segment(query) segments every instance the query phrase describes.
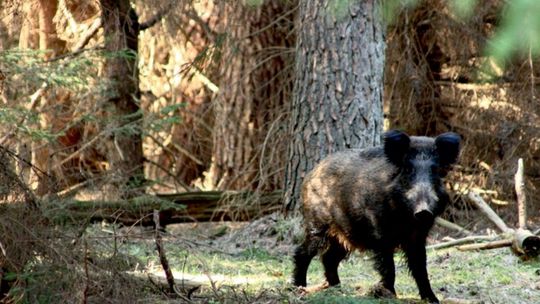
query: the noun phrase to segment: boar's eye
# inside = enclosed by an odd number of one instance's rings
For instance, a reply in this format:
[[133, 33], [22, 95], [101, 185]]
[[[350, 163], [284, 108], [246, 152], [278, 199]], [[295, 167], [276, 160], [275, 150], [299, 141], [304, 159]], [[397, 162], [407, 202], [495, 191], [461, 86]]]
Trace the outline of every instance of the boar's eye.
[[455, 163], [459, 155], [461, 137], [457, 134], [452, 132], [448, 132], [440, 135], [435, 138], [435, 143], [437, 151], [439, 155], [439, 162], [442, 167], [448, 167]]
[[407, 153], [409, 149], [410, 144], [410, 140], [409, 136], [405, 133], [397, 130], [392, 130], [384, 133], [384, 152], [386, 156], [390, 162], [397, 166], [401, 166]]

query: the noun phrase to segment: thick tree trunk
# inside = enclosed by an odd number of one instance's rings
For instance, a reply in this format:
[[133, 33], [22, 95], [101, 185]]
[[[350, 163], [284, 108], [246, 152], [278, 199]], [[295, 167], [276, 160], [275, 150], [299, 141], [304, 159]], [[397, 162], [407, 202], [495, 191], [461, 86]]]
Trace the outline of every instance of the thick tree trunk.
[[[141, 129], [142, 115], [138, 102], [140, 98], [137, 64], [139, 25], [135, 11], [131, 8], [129, 0], [114, 1], [110, 0], [101, 0], [101, 6], [106, 50], [111, 53], [105, 64], [104, 73], [111, 83], [109, 89], [111, 94], [105, 109], [112, 121], [107, 127], [113, 130], [111, 137], [107, 143], [107, 156], [114, 181], [120, 188], [121, 192], [126, 191], [124, 195], [131, 196], [130, 191], [141, 185], [144, 180], [142, 141]], [[122, 188], [128, 185], [128, 188]]]
[[223, 3], [222, 12], [226, 17], [220, 32], [227, 34], [222, 63], [223, 72], [220, 76], [219, 91], [215, 105], [216, 112], [213, 157], [214, 161], [211, 170], [212, 184], [218, 189], [248, 189], [271, 190], [281, 187], [281, 174], [277, 168], [283, 167], [284, 161], [280, 148], [284, 146], [282, 139], [276, 132], [280, 130], [279, 126], [284, 117], [284, 106], [292, 89], [290, 81], [289, 57], [287, 51], [293, 40], [292, 1], [266, 0], [261, 5], [255, 6], [246, 4], [242, 1], [230, 1]]
[[[23, 25], [19, 39], [19, 47], [22, 49], [38, 49], [43, 51], [43, 59], [49, 59], [58, 55], [63, 54], [66, 50], [66, 42], [58, 37], [56, 25], [53, 21], [58, 7], [58, 1], [46, 0], [39, 0], [25, 2], [23, 8], [25, 16]], [[34, 171], [28, 165], [23, 162], [19, 163], [19, 171], [29, 185], [35, 190], [38, 195], [42, 195], [48, 192], [53, 192], [56, 185], [54, 177], [55, 173], [50, 172], [52, 167], [51, 156], [53, 148], [52, 144], [41, 140], [33, 140], [30, 145], [22, 144], [18, 144], [17, 151], [23, 158], [27, 160], [34, 166], [43, 172], [49, 172], [51, 176], [45, 176]], [[66, 91], [60, 88], [55, 88], [54, 94], [49, 94], [48, 87], [42, 86], [35, 94], [35, 99], [32, 103], [26, 104], [27, 110], [33, 111], [38, 108], [39, 128], [46, 131], [53, 129], [51, 122], [57, 122], [58, 117], [50, 118], [57, 114], [42, 110], [51, 104], [61, 103], [58, 96], [67, 96]], [[55, 98], [49, 97], [56, 94]]]
[[285, 186], [285, 206], [288, 211], [296, 208], [300, 193], [302, 180], [307, 172], [313, 168], [316, 163], [329, 154], [338, 150], [371, 146], [378, 144], [383, 126], [382, 99], [385, 42], [383, 32], [384, 28], [378, 0], [350, 1], [340, 4], [336, 1], [325, 0], [309, 1], [305, 0], [300, 2], [297, 24], [299, 31], [296, 54], [296, 76], [290, 122], [291, 141], [289, 147]]

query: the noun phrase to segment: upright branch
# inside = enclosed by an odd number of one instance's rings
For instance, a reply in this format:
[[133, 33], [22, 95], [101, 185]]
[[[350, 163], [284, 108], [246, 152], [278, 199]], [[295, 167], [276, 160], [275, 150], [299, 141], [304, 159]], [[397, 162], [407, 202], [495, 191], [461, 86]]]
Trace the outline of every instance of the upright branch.
[[518, 210], [519, 226], [520, 229], [527, 229], [526, 219], [527, 219], [526, 195], [525, 193], [524, 170], [523, 160], [521, 157], [518, 161], [518, 168], [515, 175], [515, 188], [517, 199]]
[[176, 289], [174, 288], [175, 284], [174, 278], [171, 270], [169, 266], [168, 260], [166, 256], [165, 250], [162, 244], [161, 231], [159, 210], [154, 210], [153, 214], [153, 218], [155, 225], [155, 235], [156, 249], [158, 252], [161, 264], [165, 273], [168, 285], [171, 293], [174, 294]]

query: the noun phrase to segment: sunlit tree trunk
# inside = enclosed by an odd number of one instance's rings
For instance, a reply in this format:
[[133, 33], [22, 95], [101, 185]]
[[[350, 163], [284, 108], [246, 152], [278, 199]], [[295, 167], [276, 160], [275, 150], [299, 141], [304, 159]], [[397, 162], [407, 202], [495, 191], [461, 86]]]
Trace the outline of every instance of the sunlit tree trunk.
[[139, 25], [136, 14], [130, 5], [130, 0], [100, 0], [101, 5], [105, 42], [105, 49], [110, 52], [104, 65], [104, 75], [110, 82], [108, 101], [105, 106], [105, 110], [111, 122], [106, 127], [112, 130], [111, 135], [107, 142], [107, 156], [113, 178], [112, 182], [118, 186], [125, 196], [134, 195], [132, 191], [141, 185], [144, 180], [142, 140], [141, 130], [142, 116], [138, 102], [140, 98], [137, 64]]
[[223, 4], [224, 19], [220, 32], [225, 34], [226, 41], [222, 48], [223, 54], [221, 65], [222, 71], [219, 82], [219, 91], [214, 109], [216, 114], [213, 155], [213, 163], [210, 169], [213, 186], [222, 189], [249, 189], [270, 190], [280, 187], [282, 173], [278, 169], [283, 167], [283, 155], [281, 147], [285, 146], [280, 132], [289, 95], [292, 88], [290, 75], [289, 50], [294, 38], [293, 29], [293, 1], [268, 0], [259, 5], [249, 5], [242, 1], [229, 1]]
[[297, 21], [298, 35], [296, 54], [296, 77], [293, 94], [289, 131], [291, 136], [288, 154], [285, 185], [284, 201], [286, 210], [293, 210], [297, 207], [303, 178], [321, 159], [333, 152], [339, 150], [372, 146], [378, 144], [383, 126], [382, 99], [385, 42], [383, 32], [384, 28], [378, 0], [344, 1], [318, 0], [313, 1], [301, 0]]
[[[19, 44], [20, 49], [38, 49], [43, 51], [43, 58], [48, 59], [66, 52], [66, 42], [59, 38], [53, 20], [57, 10], [58, 5], [58, 1], [50, 0], [40, 0], [38, 1], [29, 1], [24, 3], [23, 9], [25, 16], [25, 21], [22, 27]], [[26, 162], [20, 162], [20, 171], [25, 180], [35, 189], [37, 194], [44, 194], [55, 190], [56, 184], [52, 173], [48, 176], [38, 172], [49, 172], [51, 167], [51, 144], [44, 141], [38, 140], [33, 140], [31, 144], [19, 143], [17, 149], [19, 154], [39, 170], [32, 171]], [[55, 102], [42, 88], [37, 91], [42, 92], [37, 97], [34, 108], [41, 109], [45, 108], [51, 103]], [[38, 116], [39, 120], [39, 128], [46, 131], [51, 129], [51, 118], [54, 114], [44, 112], [40, 112]], [[62, 89], [58, 89], [55, 95], [62, 95]], [[29, 108], [31, 103], [25, 104], [28, 110], [35, 110]]]

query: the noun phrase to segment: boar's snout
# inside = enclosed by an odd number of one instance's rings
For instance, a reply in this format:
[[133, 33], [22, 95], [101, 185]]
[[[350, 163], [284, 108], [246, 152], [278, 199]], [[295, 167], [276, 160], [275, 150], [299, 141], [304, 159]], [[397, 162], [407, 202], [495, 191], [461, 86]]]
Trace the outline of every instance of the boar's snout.
[[416, 219], [420, 222], [428, 222], [432, 220], [433, 220], [434, 216], [433, 212], [430, 210], [428, 204], [424, 202], [417, 205], [414, 211], [414, 215]]
[[431, 221], [435, 217], [432, 208], [438, 203], [438, 198], [436, 193], [433, 188], [433, 185], [429, 183], [418, 183], [407, 193], [407, 197], [411, 205], [412, 212], [414, 216], [418, 221], [423, 222], [427, 222]]

